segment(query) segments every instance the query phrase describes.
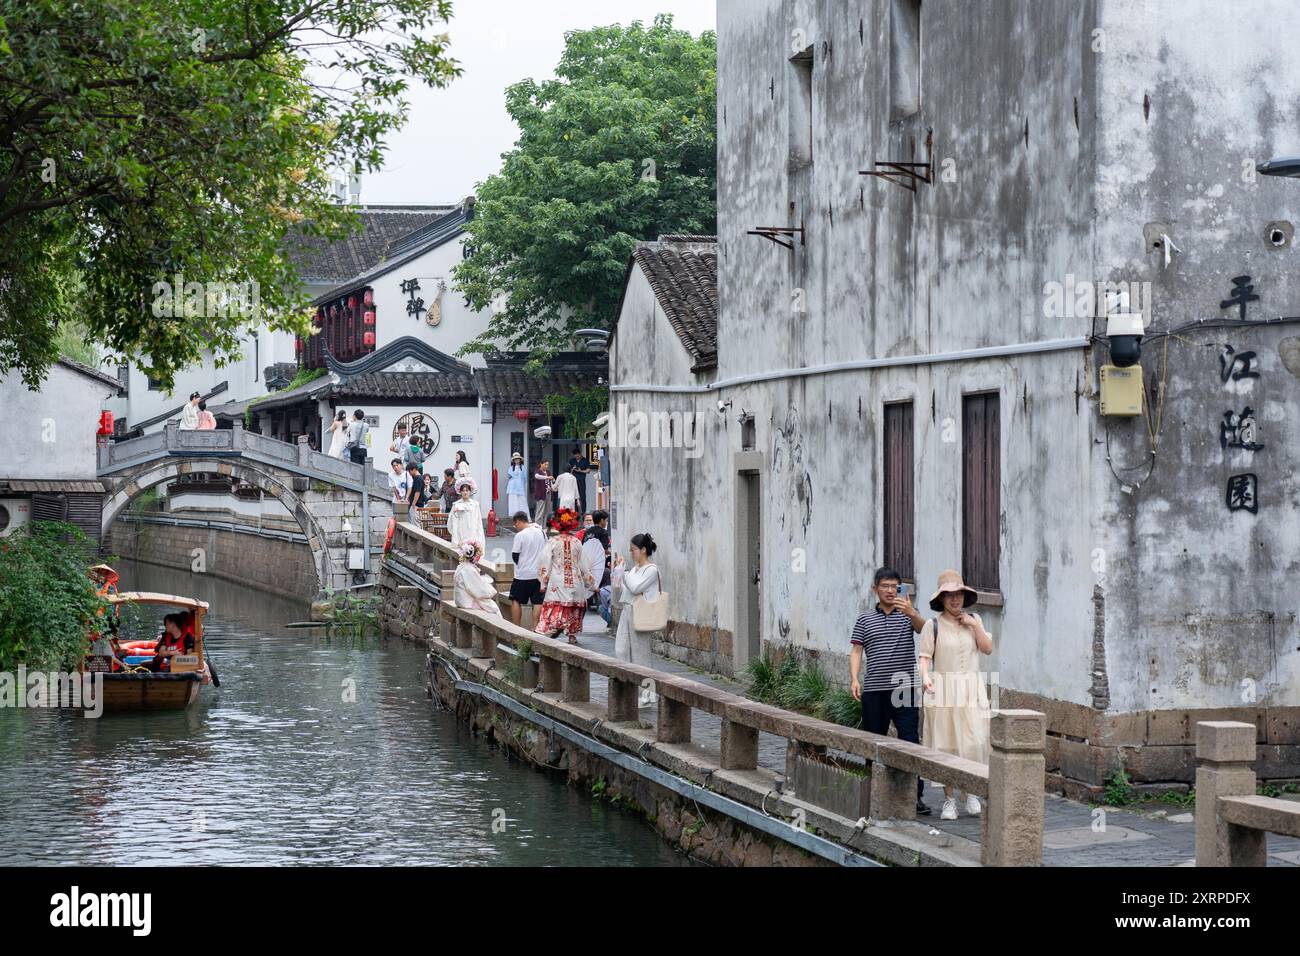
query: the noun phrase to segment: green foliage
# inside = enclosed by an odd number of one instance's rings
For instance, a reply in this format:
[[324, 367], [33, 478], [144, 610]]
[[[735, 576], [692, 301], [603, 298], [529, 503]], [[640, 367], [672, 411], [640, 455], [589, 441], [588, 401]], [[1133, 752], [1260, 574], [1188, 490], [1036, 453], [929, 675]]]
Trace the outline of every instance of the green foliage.
[[1300, 793], [1300, 784], [1293, 783], [1289, 783], [1279, 786], [1269, 783], [1261, 783], [1257, 785], [1257, 795], [1276, 798], [1286, 794]]
[[591, 788], [591, 793], [593, 797], [599, 798], [603, 796], [607, 789], [607, 782], [603, 776], [597, 779], [593, 784]]
[[576, 329], [610, 326], [621, 294], [627, 263], [636, 242], [668, 233], [712, 233], [716, 231], [716, 35], [707, 31], [697, 38], [672, 27], [672, 17], [660, 15], [650, 25], [610, 26], [570, 32], [553, 81], [524, 80], [506, 89], [507, 110], [522, 131], [514, 149], [504, 156], [501, 171], [478, 186], [475, 215], [468, 226], [470, 255], [455, 271], [456, 283], [474, 308], [494, 310], [486, 332], [460, 349], [462, 355], [503, 347], [547, 354], [567, 349]]
[[355, 596], [346, 591], [335, 592], [327, 589], [326, 596], [331, 605], [324, 613], [324, 617], [329, 623], [331, 632], [338, 630], [348, 633], [358, 634], [363, 637], [370, 633], [379, 634], [381, 630], [379, 614], [383, 599], [379, 595]]
[[1136, 804], [1164, 803], [1183, 808], [1195, 806], [1195, 790], [1191, 789], [1185, 793], [1173, 790], [1156, 793], [1138, 793], [1133, 786], [1130, 775], [1121, 769], [1106, 780], [1101, 799], [1103, 803], [1110, 806], [1121, 807]]
[[853, 728], [861, 727], [862, 705], [847, 688], [833, 686], [814, 711], [815, 716], [821, 719]]
[[768, 704], [775, 700], [778, 687], [777, 670], [768, 654], [764, 652], [763, 656], [751, 658], [744, 667], [744, 678], [747, 684], [747, 693], [755, 699]]
[[523, 639], [514, 646], [515, 655], [509, 657], [504, 668], [504, 673], [508, 680], [517, 685], [522, 685], [525, 663], [533, 653], [533, 642], [528, 639]]
[[0, 542], [0, 670], [11, 671], [21, 664], [45, 670], [74, 670], [86, 652], [88, 629], [106, 603], [97, 595], [87, 571], [94, 562], [94, 544], [74, 525], [33, 520]]
[[326, 375], [328, 370], [324, 367], [315, 369], [300, 368], [285, 390], [288, 391], [298, 388]]
[[778, 666], [767, 653], [748, 662], [744, 671], [747, 692], [750, 697], [765, 703], [774, 703], [786, 708], [805, 712], [824, 720], [855, 728], [861, 724], [861, 705], [848, 689], [835, 686], [826, 676], [820, 665], [814, 662], [804, 667], [795, 652], [787, 652]]
[[800, 668], [793, 678], [782, 684], [777, 698], [781, 706], [812, 713], [832, 688], [819, 664], [815, 662], [804, 668]]
[[93, 368], [98, 368], [101, 355], [99, 349], [90, 338], [89, 332], [80, 321], [64, 321], [58, 326], [55, 346], [59, 356], [70, 359]]
[[549, 415], [564, 416], [571, 437], [582, 437], [586, 434], [594, 433], [594, 428], [591, 424], [597, 416], [607, 411], [609, 407], [609, 387], [601, 385], [586, 389], [579, 389], [567, 395], [548, 395], [545, 400], [545, 406]]
[[[442, 30], [451, 13], [450, 0], [258, 0], [0, 0], [0, 317], [0, 376], [14, 370], [36, 387], [59, 352], [60, 328], [76, 319], [110, 353], [135, 359], [169, 391], [177, 370], [209, 354], [220, 364], [238, 356], [246, 328], [264, 321], [274, 329], [308, 332], [308, 296], [286, 249], [297, 234], [338, 238], [359, 224], [354, 213], [333, 201], [332, 181], [340, 171], [374, 171], [382, 165], [385, 139], [407, 121], [406, 93], [412, 81], [441, 88], [459, 73]], [[216, 283], [236, 283], [259, 307], [227, 308], [208, 298]], [[182, 316], [170, 316], [173, 291], [183, 294]], [[182, 290], [157, 288], [181, 276]]]

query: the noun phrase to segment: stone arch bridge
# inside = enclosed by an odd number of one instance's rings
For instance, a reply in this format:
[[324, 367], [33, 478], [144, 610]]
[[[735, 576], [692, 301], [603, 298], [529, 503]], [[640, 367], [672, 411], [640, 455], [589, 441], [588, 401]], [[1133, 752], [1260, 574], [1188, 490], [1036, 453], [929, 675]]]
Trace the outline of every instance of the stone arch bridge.
[[[292, 445], [246, 431], [238, 421], [230, 430], [180, 430], [173, 421], [161, 432], [100, 447], [98, 477], [107, 488], [101, 526], [106, 536], [116, 518], [135, 497], [160, 484], [188, 473], [215, 473], [236, 478], [256, 487], [278, 500], [298, 522], [310, 547], [321, 588], [343, 589], [352, 578], [347, 552], [360, 549], [366, 582], [374, 582], [387, 524], [393, 515], [391, 493], [385, 476], [370, 466], [336, 459], [309, 449], [305, 436]], [[351, 527], [350, 534], [343, 529], [346, 521]]]

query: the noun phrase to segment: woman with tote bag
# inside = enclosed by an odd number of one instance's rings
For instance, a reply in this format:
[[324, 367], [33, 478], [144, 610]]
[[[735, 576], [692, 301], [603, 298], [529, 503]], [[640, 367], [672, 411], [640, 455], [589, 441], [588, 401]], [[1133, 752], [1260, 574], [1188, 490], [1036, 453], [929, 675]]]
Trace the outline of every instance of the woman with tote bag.
[[[667, 626], [667, 594], [662, 588], [661, 576], [657, 567], [648, 560], [658, 548], [650, 534], [636, 534], [631, 540], [632, 567], [626, 569], [621, 554], [617, 559], [611, 574], [611, 582], [618, 594], [618, 601], [622, 607], [615, 643], [615, 656], [619, 659], [648, 667], [652, 666], [651, 635], [662, 630]], [[657, 694], [643, 686], [639, 696], [639, 705], [644, 707], [657, 703]]]

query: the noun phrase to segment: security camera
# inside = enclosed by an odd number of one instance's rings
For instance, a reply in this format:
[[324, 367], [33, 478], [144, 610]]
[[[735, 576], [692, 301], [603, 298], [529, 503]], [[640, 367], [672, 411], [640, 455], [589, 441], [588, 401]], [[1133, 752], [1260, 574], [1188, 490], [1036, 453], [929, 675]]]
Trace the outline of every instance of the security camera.
[[546, 439], [551, 436], [552, 430], [550, 426], [541, 426], [533, 431], [534, 437], [538, 439]]
[[717, 404], [717, 410], [720, 415], [725, 415], [727, 410], [732, 404], [732, 400], [719, 400]]
[[1140, 357], [1140, 345], [1144, 330], [1143, 317], [1141, 313], [1117, 313], [1107, 316], [1107, 335], [1112, 364], [1120, 368], [1129, 367], [1136, 364]]

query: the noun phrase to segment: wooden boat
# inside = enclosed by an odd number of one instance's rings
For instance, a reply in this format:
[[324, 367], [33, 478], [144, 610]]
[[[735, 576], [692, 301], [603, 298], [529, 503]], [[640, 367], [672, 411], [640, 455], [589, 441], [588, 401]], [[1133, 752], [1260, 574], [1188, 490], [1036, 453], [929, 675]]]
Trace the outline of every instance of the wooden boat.
[[[193, 613], [195, 646], [194, 653], [172, 656], [168, 671], [156, 673], [137, 666], [103, 673], [103, 705], [105, 711], [178, 710], [186, 708], [197, 700], [202, 686], [210, 682], [212, 677], [204, 649], [203, 618], [209, 608], [208, 603], [191, 598], [152, 592], [120, 592], [105, 596], [116, 612], [123, 605], [152, 605], [187, 610]], [[82, 670], [103, 668], [89, 667], [84, 661]]]

